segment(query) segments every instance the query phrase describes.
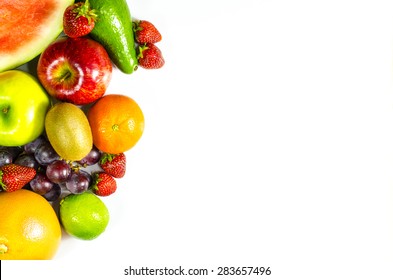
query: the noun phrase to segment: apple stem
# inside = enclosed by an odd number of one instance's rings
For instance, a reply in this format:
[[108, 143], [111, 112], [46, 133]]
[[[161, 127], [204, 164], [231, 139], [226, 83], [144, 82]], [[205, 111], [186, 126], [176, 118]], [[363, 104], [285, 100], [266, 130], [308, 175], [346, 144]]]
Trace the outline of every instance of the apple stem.
[[67, 71], [60, 77], [59, 81], [61, 82], [65, 82], [64, 81], [71, 77], [71, 72]]
[[6, 107], [2, 109], [2, 112], [5, 114], [7, 114], [9, 109], [10, 108]]

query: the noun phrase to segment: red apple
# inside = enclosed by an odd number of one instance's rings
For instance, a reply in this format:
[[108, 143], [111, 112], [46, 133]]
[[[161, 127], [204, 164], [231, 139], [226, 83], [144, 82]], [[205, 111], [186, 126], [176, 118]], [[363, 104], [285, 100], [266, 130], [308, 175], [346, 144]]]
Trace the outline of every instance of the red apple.
[[38, 62], [37, 71], [38, 78], [43, 86], [49, 94], [60, 101], [69, 102], [78, 105], [83, 105], [91, 103], [103, 96], [108, 86], [112, 76], [112, 63], [104, 47], [99, 43], [86, 37], [74, 38], [64, 37], [60, 37], [46, 48], [41, 55]]

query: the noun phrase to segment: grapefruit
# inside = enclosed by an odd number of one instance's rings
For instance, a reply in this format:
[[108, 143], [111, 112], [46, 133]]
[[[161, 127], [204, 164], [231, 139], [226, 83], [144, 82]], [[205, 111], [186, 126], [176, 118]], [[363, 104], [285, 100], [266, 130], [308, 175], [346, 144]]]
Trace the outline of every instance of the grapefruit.
[[61, 32], [63, 27], [63, 14], [67, 6], [72, 4], [75, 0], [42, 0], [38, 1], [30, 0], [3, 0], [0, 6], [0, 72], [15, 68], [29, 61], [40, 54], [50, 43], [56, 39]]
[[48, 260], [53, 258], [57, 252], [61, 241], [61, 225], [54, 209], [48, 201], [40, 195], [30, 190], [21, 189], [13, 192], [0, 192], [0, 260]]

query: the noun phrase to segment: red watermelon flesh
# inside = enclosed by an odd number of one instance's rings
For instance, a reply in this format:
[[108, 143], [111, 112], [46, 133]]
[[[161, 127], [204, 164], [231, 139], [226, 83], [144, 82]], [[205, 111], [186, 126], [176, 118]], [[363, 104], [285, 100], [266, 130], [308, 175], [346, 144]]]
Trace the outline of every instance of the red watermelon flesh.
[[29, 61], [38, 55], [53, 41], [58, 37], [62, 30], [63, 13], [67, 6], [72, 4], [75, 0], [1, 0], [0, 9], [0, 72], [15, 68]]

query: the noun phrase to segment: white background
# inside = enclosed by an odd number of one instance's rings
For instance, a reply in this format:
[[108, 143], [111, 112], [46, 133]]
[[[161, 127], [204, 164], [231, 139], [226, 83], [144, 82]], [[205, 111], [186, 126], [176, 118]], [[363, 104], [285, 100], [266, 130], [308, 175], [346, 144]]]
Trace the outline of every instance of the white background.
[[[94, 241], [80, 241], [69, 237], [65, 238], [54, 261], [2, 262], [2, 279], [81, 279], [85, 277], [103, 279], [159, 279], [159, 277], [123, 276], [124, 269], [130, 267], [171, 268], [207, 268], [216, 272], [218, 266], [270, 266], [272, 273], [269, 277], [220, 277], [213, 275], [188, 279], [393, 279], [393, 187], [393, 2], [386, 0], [332, 0], [328, 1], [284, 0], [206, 0], [192, 1], [170, 0], [128, 0], [133, 17], [152, 21], [162, 33], [164, 39], [158, 44], [167, 60], [163, 69], [151, 71], [141, 69], [129, 76], [115, 71], [108, 93], [128, 94], [138, 102], [145, 114], [146, 128], [140, 143], [127, 153], [127, 176], [118, 181], [118, 191], [112, 196], [104, 199], [111, 213], [111, 221], [105, 233]], [[164, 279], [187, 279], [169, 276]]]

